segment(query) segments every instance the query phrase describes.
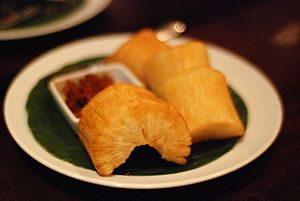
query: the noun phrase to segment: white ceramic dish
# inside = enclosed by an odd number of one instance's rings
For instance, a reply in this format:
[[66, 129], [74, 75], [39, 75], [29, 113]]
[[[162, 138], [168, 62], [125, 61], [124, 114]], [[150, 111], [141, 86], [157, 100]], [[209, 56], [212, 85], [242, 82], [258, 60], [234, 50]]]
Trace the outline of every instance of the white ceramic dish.
[[[90, 38], [73, 42], [54, 49], [40, 56], [25, 67], [12, 82], [5, 97], [4, 112], [5, 120], [8, 128], [12, 136], [18, 145], [27, 153], [36, 160], [48, 167], [58, 172], [76, 179], [96, 184], [120, 188], [135, 188], [140, 189], [163, 188], [181, 186], [209, 180], [224, 175], [244, 166], [259, 156], [273, 143], [277, 136], [281, 127], [283, 115], [283, 110], [279, 96], [276, 90], [268, 78], [252, 64], [240, 57], [226, 50], [214, 45], [208, 44], [208, 49], [212, 66], [222, 71], [225, 75], [230, 86], [242, 97], [246, 104], [248, 109], [248, 124], [245, 136], [238, 141], [234, 148], [218, 159], [208, 164], [198, 168], [174, 174], [170, 174], [153, 176], [142, 176], [114, 175], [107, 177], [101, 177], [95, 171], [75, 166], [67, 162], [61, 160], [52, 155], [42, 148], [35, 140], [27, 123], [27, 115], [25, 107], [29, 93], [40, 79], [54, 72], [66, 64], [73, 63], [80, 60], [101, 55], [110, 55], [123, 43], [127, 40], [130, 35], [126, 34], [117, 34]], [[180, 43], [187, 40], [181, 38], [172, 42], [176, 43]], [[76, 54], [76, 61], [74, 60]]]
[[0, 30], [0, 40], [9, 40], [27, 38], [44, 35], [64, 30], [72, 27], [82, 23], [90, 19], [95, 16], [102, 11], [110, 4], [111, 0], [85, 0], [83, 4], [77, 9], [75, 11], [64, 17], [53, 21], [38, 25], [4, 30]]
[[107, 75], [112, 79], [114, 83], [128, 83], [133, 84], [139, 86], [144, 86], [142, 82], [130, 71], [126, 67], [120, 63], [98, 63], [86, 68], [68, 73], [56, 76], [49, 81], [49, 87], [50, 91], [63, 113], [71, 127], [76, 131], [76, 126], [79, 120], [70, 109], [65, 102], [66, 98], [63, 92], [63, 88], [67, 80], [71, 80], [76, 82], [80, 79], [89, 74], [98, 76], [103, 75]]

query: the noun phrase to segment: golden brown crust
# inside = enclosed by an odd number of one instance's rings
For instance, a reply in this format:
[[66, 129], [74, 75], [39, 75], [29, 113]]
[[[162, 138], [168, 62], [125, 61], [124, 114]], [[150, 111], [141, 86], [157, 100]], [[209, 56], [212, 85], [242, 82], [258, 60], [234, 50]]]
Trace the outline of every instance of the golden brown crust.
[[160, 83], [169, 78], [180, 74], [190, 69], [195, 68], [210, 67], [207, 51], [205, 44], [199, 41], [191, 41], [175, 47], [169, 49], [163, 50], [158, 53], [146, 62], [143, 68], [145, 72], [146, 78], [146, 83], [154, 90], [160, 87]]
[[159, 95], [177, 109], [185, 119], [192, 134], [193, 142], [195, 142], [212, 139], [220, 139], [244, 135], [244, 127], [236, 111], [230, 96], [229, 93], [224, 75], [218, 71], [211, 68], [193, 68], [186, 72], [171, 78], [162, 83], [161, 82]]
[[78, 126], [79, 136], [87, 150], [97, 171], [102, 175], [110, 175], [114, 169], [126, 161], [133, 149], [137, 146], [148, 144], [158, 150], [164, 159], [180, 164], [186, 163], [186, 158], [190, 152], [191, 138], [190, 133], [181, 115], [174, 108], [164, 101], [158, 98], [151, 92], [144, 88], [126, 84], [117, 84], [109, 87], [96, 95], [84, 108]]
[[163, 50], [170, 48], [166, 43], [158, 40], [154, 31], [150, 29], [142, 29], [136, 33], [131, 37], [129, 41], [124, 44], [110, 57], [109, 57], [107, 61], [120, 62], [124, 64], [136, 74], [141, 80], [141, 81], [145, 81], [144, 74], [145, 72], [143, 68], [144, 63], [150, 59], [154, 55]]

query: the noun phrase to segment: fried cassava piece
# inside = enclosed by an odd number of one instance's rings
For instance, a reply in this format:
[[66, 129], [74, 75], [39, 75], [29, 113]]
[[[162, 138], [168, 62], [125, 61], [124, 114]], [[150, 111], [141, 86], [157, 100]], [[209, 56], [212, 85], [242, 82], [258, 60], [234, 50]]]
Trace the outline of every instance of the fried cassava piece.
[[158, 90], [160, 87], [161, 81], [165, 80], [169, 78], [182, 73], [192, 68], [199, 67], [208, 67], [210, 66], [207, 52], [206, 47], [203, 42], [197, 41], [191, 41], [181, 45], [171, 48], [167, 50], [163, 50], [158, 53], [146, 62], [144, 66], [143, 66], [145, 81], [147, 85], [151, 86], [151, 89]]
[[124, 44], [112, 55], [106, 60], [109, 62], [120, 62], [127, 66], [131, 71], [135, 73], [138, 78], [142, 81], [145, 82], [143, 65], [151, 58], [159, 52], [171, 48], [164, 42], [160, 41], [157, 39], [155, 31], [151, 29], [142, 29], [136, 33]]
[[193, 142], [197, 142], [205, 140], [229, 138], [244, 135], [244, 127], [237, 113], [230, 96], [225, 77], [222, 73], [210, 67], [205, 46], [199, 41], [193, 41], [160, 52], [145, 63], [144, 67], [147, 83], [154, 93], [175, 107], [181, 114], [184, 118], [192, 134]]
[[127, 159], [135, 147], [143, 145], [148, 145], [156, 149], [165, 160], [179, 164], [186, 164], [186, 157], [190, 154], [191, 136], [183, 117], [179, 114], [175, 108], [145, 88], [127, 84], [115, 84], [105, 89], [92, 98], [88, 104], [83, 108], [78, 126], [79, 136], [85, 147], [95, 167], [99, 174], [104, 176], [112, 174], [115, 168], [126, 162]]

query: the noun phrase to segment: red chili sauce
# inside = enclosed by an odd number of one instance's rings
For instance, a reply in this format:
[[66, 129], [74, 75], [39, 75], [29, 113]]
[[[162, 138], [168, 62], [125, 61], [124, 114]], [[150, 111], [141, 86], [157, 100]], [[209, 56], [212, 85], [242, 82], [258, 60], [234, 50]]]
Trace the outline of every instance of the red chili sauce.
[[63, 89], [63, 91], [66, 96], [66, 103], [71, 110], [75, 115], [76, 117], [80, 117], [80, 112], [83, 107], [87, 104], [90, 99], [100, 91], [109, 86], [113, 84], [113, 80], [107, 75], [96, 76], [94, 75], [89, 74], [84, 77], [80, 79], [78, 83], [76, 83], [70, 80], [66, 81], [66, 83]]

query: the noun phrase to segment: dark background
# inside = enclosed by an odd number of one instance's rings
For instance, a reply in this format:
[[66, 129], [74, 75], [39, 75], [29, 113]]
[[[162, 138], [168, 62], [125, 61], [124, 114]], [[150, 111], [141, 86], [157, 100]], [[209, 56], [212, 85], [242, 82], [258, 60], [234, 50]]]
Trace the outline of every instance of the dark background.
[[[0, 97], [2, 114], [0, 118], [1, 125], [0, 136], [0, 200], [71, 200], [75, 201], [84, 200], [296, 200], [300, 200], [300, 148], [299, 144], [300, 126], [299, 82], [300, 70], [300, 0], [278, 0], [248, 1], [226, 0], [220, 1], [198, 0], [166, 0], [141, 1], [137, 0], [114, 0], [105, 11], [94, 18], [80, 25], [61, 32], [35, 38], [7, 41], [0, 41]], [[143, 27], [156, 27], [166, 21], [175, 18], [185, 20], [189, 26], [185, 36], [197, 38], [222, 46], [244, 57], [256, 65], [271, 79], [281, 95], [284, 108], [284, 122], [279, 136], [272, 146], [260, 157], [246, 166], [234, 172], [219, 178], [205, 182], [188, 186], [168, 189], [148, 190], [138, 190], [116, 189], [86, 183], [69, 178], [51, 170], [32, 159], [14, 142], [7, 129], [3, 118], [3, 103], [6, 91], [11, 81], [24, 66], [36, 57], [45, 52], [62, 44], [86, 37], [118, 32], [133, 32]], [[281, 35], [285, 36], [281, 40]]]

